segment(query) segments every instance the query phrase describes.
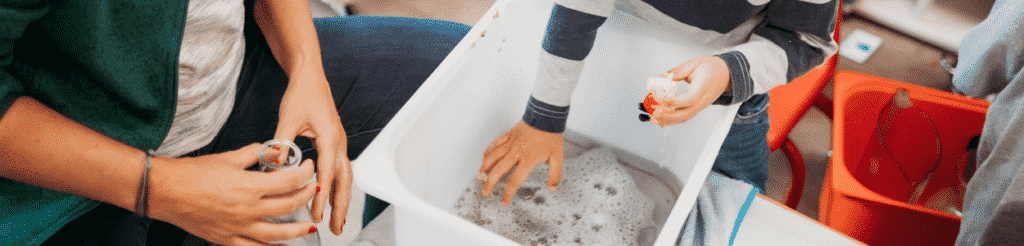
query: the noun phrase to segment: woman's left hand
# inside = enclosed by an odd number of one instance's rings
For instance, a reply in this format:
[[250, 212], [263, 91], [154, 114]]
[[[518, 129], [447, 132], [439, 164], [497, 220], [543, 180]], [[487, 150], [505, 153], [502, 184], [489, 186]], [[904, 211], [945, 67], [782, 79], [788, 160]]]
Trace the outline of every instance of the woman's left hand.
[[671, 98], [654, 98], [660, 104], [656, 106], [650, 122], [665, 127], [669, 125], [682, 123], [690, 119], [706, 107], [710, 105], [728, 89], [730, 77], [728, 67], [723, 59], [716, 57], [699, 57], [689, 60], [667, 72], [675, 75], [671, 78], [674, 82], [682, 80], [690, 84], [687, 92]]
[[352, 179], [352, 172], [347, 152], [347, 138], [333, 99], [329, 86], [323, 72], [292, 72], [287, 89], [281, 101], [278, 126], [275, 135], [275, 139], [293, 140], [297, 135], [311, 138], [319, 155], [317, 161], [317, 184], [324, 190], [319, 190], [313, 200], [311, 212], [314, 222], [320, 222], [323, 218], [323, 213], [326, 201], [331, 201], [332, 211], [330, 226], [333, 233], [339, 235], [345, 223], [345, 218], [349, 202]]

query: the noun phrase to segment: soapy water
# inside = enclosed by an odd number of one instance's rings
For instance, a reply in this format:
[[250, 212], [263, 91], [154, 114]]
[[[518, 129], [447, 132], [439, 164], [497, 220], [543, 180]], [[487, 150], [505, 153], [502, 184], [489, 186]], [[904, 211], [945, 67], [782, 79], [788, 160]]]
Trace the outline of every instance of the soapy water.
[[501, 205], [500, 198], [505, 186], [504, 182], [499, 183], [489, 197], [481, 198], [479, 193], [483, 185], [475, 180], [463, 193], [451, 209], [455, 214], [476, 224], [524, 245], [652, 245], [657, 235], [659, 224], [655, 222], [656, 202], [638, 188], [633, 178], [619, 162], [615, 153], [609, 148], [597, 148], [565, 160], [563, 178], [556, 192], [547, 189], [547, 165], [538, 165], [516, 192], [512, 201], [507, 207]]

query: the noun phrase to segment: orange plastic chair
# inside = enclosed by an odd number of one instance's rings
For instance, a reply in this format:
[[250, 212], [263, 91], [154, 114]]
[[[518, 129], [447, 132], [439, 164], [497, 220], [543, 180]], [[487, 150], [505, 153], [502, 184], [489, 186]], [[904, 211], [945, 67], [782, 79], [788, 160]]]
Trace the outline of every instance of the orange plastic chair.
[[[778, 86], [770, 90], [768, 111], [770, 122], [770, 128], [767, 134], [767, 140], [770, 151], [775, 151], [781, 147], [789, 162], [792, 176], [792, 184], [785, 201], [786, 206], [796, 209], [802, 196], [805, 179], [805, 165], [802, 155], [793, 142], [787, 136], [799, 120], [812, 105], [818, 107], [831, 118], [832, 104], [831, 100], [821, 95], [821, 91], [832, 77], [835, 70], [838, 56], [833, 54], [821, 65], [785, 85]], [[842, 0], [836, 3], [840, 5], [837, 15], [837, 19], [833, 37], [836, 41], [840, 40], [840, 32], [842, 12]]]
[[[844, 71], [835, 75], [835, 114], [833, 128], [833, 156], [823, 185], [819, 209], [820, 221], [836, 230], [870, 245], [952, 245], [959, 231], [960, 217], [923, 206], [933, 199], [963, 190], [966, 163], [963, 159], [972, 139], [981, 133], [988, 106], [987, 102], [925, 87]], [[894, 153], [887, 153], [879, 139], [878, 127], [880, 115], [899, 88], [907, 90], [913, 104], [929, 117], [941, 144], [939, 162], [921, 191], [920, 199], [910, 198], [918, 187], [902, 175], [903, 167], [889, 159]], [[921, 151], [936, 151], [911, 142], [902, 145], [903, 155], [911, 155]], [[911, 168], [937, 164], [922, 162]], [[918, 200], [914, 204], [907, 201]]]

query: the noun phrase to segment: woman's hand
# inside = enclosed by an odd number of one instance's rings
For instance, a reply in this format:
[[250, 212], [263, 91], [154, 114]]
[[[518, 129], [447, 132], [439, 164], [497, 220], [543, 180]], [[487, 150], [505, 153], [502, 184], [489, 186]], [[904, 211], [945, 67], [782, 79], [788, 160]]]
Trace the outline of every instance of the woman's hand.
[[316, 229], [314, 222], [306, 221], [284, 224], [271, 223], [261, 218], [289, 214], [305, 204], [316, 192], [317, 184], [302, 185], [313, 176], [313, 162], [308, 160], [296, 168], [270, 173], [266, 173], [244, 170], [258, 162], [257, 152], [261, 148], [261, 144], [252, 144], [238, 150], [205, 156], [170, 159], [153, 157], [150, 182], [150, 217], [175, 225], [192, 234], [217, 244], [230, 245], [264, 245], [264, 242], [278, 241], [314, 233]]
[[656, 106], [650, 122], [664, 127], [674, 124], [682, 123], [690, 119], [702, 110], [711, 104], [729, 88], [729, 70], [724, 60], [717, 57], [696, 57], [668, 71], [674, 74], [672, 81], [678, 81], [682, 80], [691, 84], [687, 92], [672, 98], [654, 98], [660, 105]]
[[486, 150], [482, 159], [482, 164], [477, 179], [485, 183], [481, 195], [485, 197], [489, 195], [500, 179], [514, 167], [515, 168], [508, 180], [502, 198], [502, 205], [508, 205], [514, 193], [538, 164], [547, 161], [549, 168], [548, 190], [554, 191], [560, 182], [562, 174], [563, 150], [563, 141], [562, 134], [545, 132], [534, 128], [520, 120], [510, 131], [493, 141]]
[[311, 212], [315, 222], [322, 221], [325, 204], [328, 200], [333, 208], [330, 224], [331, 230], [334, 234], [339, 235], [344, 224], [350, 197], [350, 189], [352, 181], [352, 172], [349, 160], [347, 156], [347, 139], [327, 82], [322, 72], [298, 72], [293, 74], [282, 100], [279, 114], [280, 118], [275, 135], [275, 139], [293, 140], [296, 136], [303, 136], [312, 139], [318, 154], [317, 166], [317, 182], [322, 190], [318, 192], [313, 200]]
[[257, 24], [267, 40], [273, 54], [289, 77], [289, 83], [281, 103], [278, 127], [275, 135], [275, 139], [293, 140], [297, 135], [312, 138], [318, 153], [317, 182], [323, 190], [315, 196], [311, 213], [314, 221], [322, 221], [325, 201], [330, 200], [333, 208], [330, 225], [332, 233], [340, 235], [345, 222], [352, 178], [351, 168], [347, 154], [347, 139], [323, 70], [319, 42], [309, 9], [308, 1], [299, 0], [260, 0], [255, 3], [253, 13]]

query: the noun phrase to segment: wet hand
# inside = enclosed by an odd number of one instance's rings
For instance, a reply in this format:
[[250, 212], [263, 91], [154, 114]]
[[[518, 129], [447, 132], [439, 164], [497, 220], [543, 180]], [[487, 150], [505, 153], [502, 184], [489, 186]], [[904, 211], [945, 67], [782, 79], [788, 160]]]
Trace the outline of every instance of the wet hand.
[[281, 224], [271, 223], [261, 218], [286, 215], [305, 205], [316, 194], [317, 184], [304, 184], [313, 176], [313, 162], [308, 160], [295, 168], [269, 173], [244, 170], [258, 162], [257, 152], [261, 148], [261, 144], [252, 144], [238, 150], [205, 156], [171, 159], [154, 157], [150, 178], [149, 213], [150, 217], [173, 224], [192, 234], [214, 243], [225, 245], [263, 245], [267, 242], [285, 240], [316, 232], [315, 224], [309, 221]]
[[274, 138], [294, 141], [295, 136], [303, 136], [312, 139], [319, 156], [316, 163], [317, 183], [321, 189], [313, 199], [311, 212], [314, 222], [322, 221], [325, 204], [329, 201], [333, 209], [330, 224], [331, 231], [336, 235], [340, 235], [345, 222], [352, 180], [352, 173], [349, 159], [347, 155], [347, 139], [328, 84], [322, 72], [297, 72], [292, 74], [280, 107], [278, 127]]
[[502, 205], [508, 205], [519, 186], [524, 182], [532, 170], [541, 162], [547, 162], [549, 166], [548, 189], [554, 191], [560, 182], [562, 174], [563, 150], [563, 141], [562, 134], [545, 132], [534, 128], [520, 120], [512, 129], [492, 142], [486, 150], [482, 159], [482, 164], [477, 179], [485, 184], [480, 196], [488, 197], [498, 182], [511, 170], [513, 170], [507, 181], [502, 198]]
[[660, 105], [655, 106], [650, 122], [664, 127], [685, 122], [710, 105], [729, 88], [729, 70], [724, 60], [717, 57], [696, 57], [668, 71], [674, 74], [672, 81], [684, 81], [691, 84], [687, 92], [673, 97], [654, 97]]

